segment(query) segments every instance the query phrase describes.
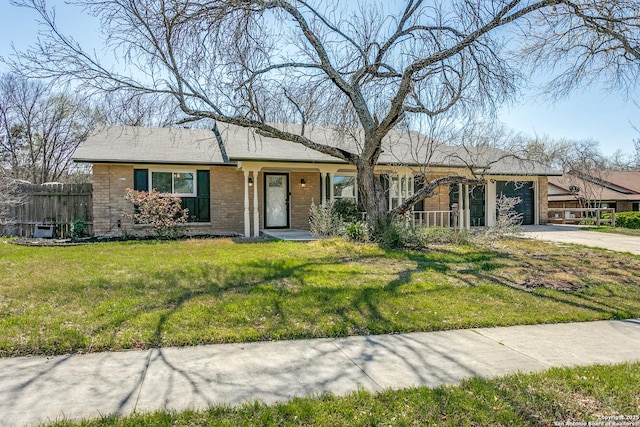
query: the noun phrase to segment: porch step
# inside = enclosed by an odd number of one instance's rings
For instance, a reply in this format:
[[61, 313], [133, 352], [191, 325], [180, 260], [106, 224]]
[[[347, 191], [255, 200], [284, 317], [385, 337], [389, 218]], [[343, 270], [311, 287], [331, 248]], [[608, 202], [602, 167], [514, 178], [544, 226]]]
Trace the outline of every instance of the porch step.
[[265, 236], [276, 239], [286, 241], [293, 241], [306, 242], [311, 241], [318, 240], [318, 237], [314, 236], [308, 231], [304, 230], [299, 230], [287, 229], [285, 230], [261, 230], [261, 233]]

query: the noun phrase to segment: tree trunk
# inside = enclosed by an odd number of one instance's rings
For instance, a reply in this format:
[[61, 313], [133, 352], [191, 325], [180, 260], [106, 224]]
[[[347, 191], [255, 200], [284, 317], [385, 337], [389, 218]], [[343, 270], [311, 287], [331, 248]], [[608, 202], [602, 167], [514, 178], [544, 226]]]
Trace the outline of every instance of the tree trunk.
[[380, 177], [375, 176], [374, 171], [374, 165], [360, 161], [357, 165], [357, 178], [360, 203], [367, 213], [367, 223], [370, 229], [376, 234], [380, 228], [386, 223], [390, 216], [389, 212], [386, 208], [384, 197], [384, 191]]

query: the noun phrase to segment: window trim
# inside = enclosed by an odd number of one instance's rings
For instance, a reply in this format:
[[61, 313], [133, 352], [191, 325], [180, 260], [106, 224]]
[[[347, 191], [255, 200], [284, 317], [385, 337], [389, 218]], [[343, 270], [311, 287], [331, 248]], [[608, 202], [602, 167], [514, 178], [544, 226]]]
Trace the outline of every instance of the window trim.
[[[198, 187], [197, 178], [197, 169], [175, 169], [171, 168], [163, 169], [155, 168], [157, 169], [149, 169], [148, 176], [148, 188], [151, 190], [155, 189], [152, 184], [153, 177], [153, 173], [171, 173], [171, 182], [172, 190], [169, 194], [179, 197], [186, 197], [190, 198], [193, 197], [197, 197], [197, 185]], [[174, 173], [188, 173], [192, 174], [193, 180], [193, 191], [190, 193], [178, 193], [173, 191], [175, 187], [174, 180]]]

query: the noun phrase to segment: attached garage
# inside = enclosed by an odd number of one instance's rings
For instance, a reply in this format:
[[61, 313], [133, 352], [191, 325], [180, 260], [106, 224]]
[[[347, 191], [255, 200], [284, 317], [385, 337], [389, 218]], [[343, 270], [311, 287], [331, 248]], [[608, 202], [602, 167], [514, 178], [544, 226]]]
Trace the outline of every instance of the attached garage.
[[502, 195], [508, 197], [519, 197], [522, 202], [514, 207], [518, 213], [522, 214], [522, 225], [531, 225], [535, 223], [535, 206], [534, 185], [533, 181], [496, 181], [496, 194], [498, 198]]

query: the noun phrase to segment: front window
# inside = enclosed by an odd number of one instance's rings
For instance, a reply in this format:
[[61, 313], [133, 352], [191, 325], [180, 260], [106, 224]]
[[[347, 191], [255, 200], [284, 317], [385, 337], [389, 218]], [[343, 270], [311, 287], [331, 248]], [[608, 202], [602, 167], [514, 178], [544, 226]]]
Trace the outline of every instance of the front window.
[[183, 197], [196, 197], [195, 178], [194, 180], [195, 173], [191, 171], [152, 171], [150, 187], [162, 193], [169, 193]]
[[399, 206], [401, 200], [405, 200], [408, 195], [409, 185], [409, 181], [404, 177], [391, 177], [389, 182], [389, 186], [390, 204], [392, 210]]
[[173, 173], [173, 192], [181, 194], [195, 194], [194, 179], [194, 174], [189, 172], [184, 173]]
[[357, 195], [356, 184], [356, 180], [355, 176], [343, 176], [337, 175], [333, 177], [333, 193], [335, 199], [350, 199], [356, 202]]
[[210, 170], [159, 170], [151, 171], [147, 169], [134, 169], [134, 190], [147, 192], [150, 188], [154, 188], [160, 192], [165, 193], [170, 193], [181, 198], [182, 207], [188, 209], [189, 213], [189, 222], [210, 222]]

